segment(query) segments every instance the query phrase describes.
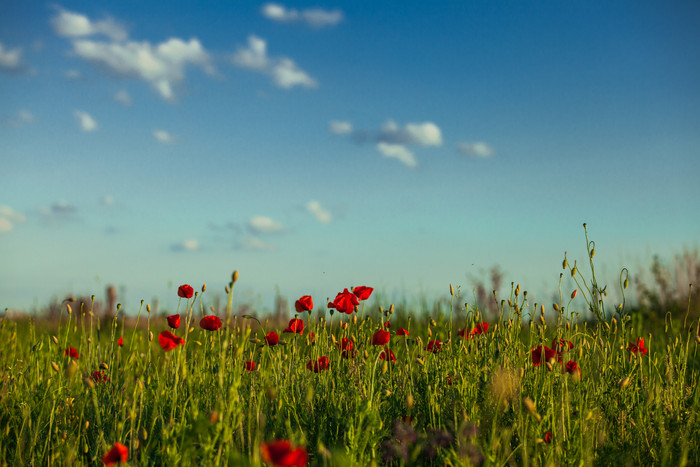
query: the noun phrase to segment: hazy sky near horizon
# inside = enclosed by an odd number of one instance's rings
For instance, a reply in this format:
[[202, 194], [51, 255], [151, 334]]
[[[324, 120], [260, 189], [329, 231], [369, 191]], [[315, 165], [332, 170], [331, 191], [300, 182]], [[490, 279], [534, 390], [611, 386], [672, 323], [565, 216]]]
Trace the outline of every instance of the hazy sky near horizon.
[[233, 269], [239, 269], [241, 295], [269, 307], [277, 289], [291, 300], [309, 292], [320, 305], [345, 287], [368, 284], [388, 294], [447, 294], [450, 282], [471, 297], [471, 277], [483, 277], [494, 264], [501, 268], [505, 284], [515, 281], [532, 290], [555, 290], [565, 249], [571, 259], [586, 259], [582, 223], [587, 222], [602, 265], [611, 272], [655, 254], [670, 255], [697, 246], [700, 235], [700, 4], [693, 1], [543, 2], [281, 2], [166, 2], [81, 1], [69, 2], [5, 1], [0, 8], [0, 308], [27, 308], [67, 294], [102, 295], [107, 283], [124, 287], [127, 310], [156, 296], [165, 304], [176, 303], [175, 290], [183, 282], [221, 292]]

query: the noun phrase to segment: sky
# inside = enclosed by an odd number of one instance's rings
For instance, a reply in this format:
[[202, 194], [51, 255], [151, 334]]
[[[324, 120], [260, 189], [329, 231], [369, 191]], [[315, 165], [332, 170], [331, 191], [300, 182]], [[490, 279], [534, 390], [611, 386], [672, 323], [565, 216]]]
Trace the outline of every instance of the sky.
[[698, 245], [700, 226], [700, 4], [693, 1], [537, 1], [401, 2], [341, 1], [330, 3], [203, 2], [105, 1], [48, 2], [8, 0], [0, 8], [0, 308], [29, 309], [69, 295], [103, 295], [107, 284], [117, 285], [127, 313], [157, 297], [165, 306], [176, 307], [178, 284], [208, 285], [211, 295], [222, 294], [234, 268], [240, 271], [235, 300], [270, 309], [277, 292], [292, 301], [310, 293], [317, 305], [349, 286], [367, 285], [377, 289], [373, 304], [413, 297], [445, 297], [451, 283], [468, 299], [476, 281], [497, 265], [509, 290], [511, 280], [543, 298], [557, 288], [563, 255], [585, 261], [584, 221], [595, 244], [600, 270], [614, 280], [621, 267], [640, 273], [654, 253], [666, 258]]

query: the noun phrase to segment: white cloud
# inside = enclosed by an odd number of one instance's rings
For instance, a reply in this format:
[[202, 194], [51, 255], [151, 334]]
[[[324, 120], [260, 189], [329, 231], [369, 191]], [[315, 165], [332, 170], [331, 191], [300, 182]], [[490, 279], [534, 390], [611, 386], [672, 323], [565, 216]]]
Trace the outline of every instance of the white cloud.
[[75, 117], [78, 119], [80, 127], [83, 132], [92, 132], [98, 129], [99, 126], [92, 116], [86, 112], [78, 110], [75, 110], [74, 113]]
[[200, 246], [198, 240], [193, 238], [189, 238], [184, 240], [180, 243], [175, 244], [170, 246], [172, 251], [195, 251], [199, 250]]
[[417, 161], [413, 153], [404, 146], [400, 144], [389, 143], [383, 142], [379, 142], [376, 147], [381, 152], [383, 156], [390, 158], [395, 158], [405, 165], [411, 168], [414, 168], [418, 166]]
[[332, 133], [340, 135], [351, 134], [353, 131], [353, 127], [351, 123], [346, 121], [331, 121], [329, 124], [329, 128]]
[[383, 142], [399, 144], [413, 144], [423, 146], [441, 146], [443, 141], [440, 128], [432, 122], [414, 123], [408, 123], [401, 129], [394, 121], [389, 120], [382, 125], [378, 139]]
[[495, 153], [494, 149], [488, 144], [484, 142], [476, 142], [470, 143], [464, 142], [459, 144], [457, 148], [459, 152], [463, 154], [475, 157], [484, 158], [492, 157]]
[[24, 64], [22, 60], [22, 50], [19, 48], [10, 49], [6, 49], [4, 45], [0, 41], [0, 68], [4, 69], [8, 71], [19, 71], [24, 68]]
[[110, 18], [100, 21], [94, 22], [84, 15], [64, 10], [60, 10], [57, 16], [51, 19], [51, 23], [56, 33], [61, 36], [74, 38], [95, 35], [103, 35], [115, 41], [122, 41], [126, 40], [128, 35], [126, 30], [122, 25]]
[[149, 83], [163, 99], [172, 101], [176, 98], [173, 86], [183, 83], [185, 76], [185, 68], [189, 65], [198, 66], [211, 75], [216, 73], [208, 53], [197, 39], [191, 39], [186, 42], [177, 38], [171, 38], [155, 46], [148, 42], [137, 42], [131, 41], [123, 43], [114, 42], [110, 43], [87, 40], [77, 40], [73, 42], [74, 51], [77, 56], [100, 66], [117, 75], [141, 79]]
[[175, 142], [175, 137], [171, 134], [168, 132], [164, 130], [154, 130], [153, 133], [154, 138], [159, 142], [165, 144], [171, 144]]
[[22, 214], [18, 212], [13, 210], [10, 206], [4, 205], [0, 205], [0, 233], [12, 231], [14, 228], [15, 224], [22, 223], [26, 221], [26, 217]]
[[322, 207], [318, 201], [312, 200], [307, 203], [306, 207], [307, 211], [314, 215], [320, 223], [327, 224], [331, 222], [332, 218], [331, 213]]
[[274, 249], [272, 245], [265, 242], [256, 237], [245, 237], [237, 242], [236, 247], [240, 249], [246, 250], [259, 251], [270, 251]]
[[345, 18], [341, 10], [325, 10], [317, 8], [311, 9], [306, 9], [301, 11], [291, 8], [287, 8], [280, 4], [272, 3], [268, 3], [263, 6], [262, 11], [263, 16], [273, 21], [290, 23], [295, 22], [303, 22], [312, 27], [319, 27], [332, 26], [336, 25]]
[[261, 73], [270, 75], [277, 86], [287, 89], [296, 86], [311, 88], [318, 86], [317, 81], [296, 65], [294, 61], [286, 57], [269, 57], [267, 54], [267, 44], [265, 40], [256, 36], [252, 35], [248, 37], [248, 47], [240, 47], [233, 55], [231, 59], [234, 65]]
[[264, 216], [255, 216], [249, 220], [249, 229], [253, 232], [258, 234], [265, 233], [270, 233], [279, 232], [285, 229], [282, 225], [268, 217]]
[[132, 104], [132, 99], [129, 93], [125, 90], [121, 90], [115, 94], [114, 99], [118, 102], [125, 106], [131, 106]]

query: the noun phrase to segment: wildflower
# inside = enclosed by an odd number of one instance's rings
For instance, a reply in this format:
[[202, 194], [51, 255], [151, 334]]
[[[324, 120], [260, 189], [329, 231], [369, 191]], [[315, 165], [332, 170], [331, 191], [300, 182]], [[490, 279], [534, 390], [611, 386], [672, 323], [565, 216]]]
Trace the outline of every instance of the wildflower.
[[315, 373], [320, 373], [321, 371], [329, 369], [330, 361], [328, 357], [324, 356], [318, 358], [316, 362], [309, 360], [306, 366], [308, 370], [312, 371]]
[[557, 339], [558, 338], [554, 338], [552, 342], [552, 349], [554, 349], [557, 353], [561, 353], [568, 350], [573, 348], [573, 343], [569, 341], [567, 341], [561, 338]]
[[123, 337], [120, 337], [117, 342], [118, 346], [121, 347], [123, 346]]
[[398, 361], [397, 360], [394, 353], [391, 349], [385, 348], [380, 354], [380, 359], [383, 360], [390, 361], [394, 363]]
[[385, 328], [389, 328], [391, 327], [391, 323], [388, 321], [383, 324], [383, 325]]
[[578, 291], [576, 288], [572, 293], [571, 296], [572, 301], [576, 296]]
[[638, 353], [642, 355], [646, 355], [648, 351], [648, 349], [644, 347], [644, 341], [643, 337], [639, 337], [638, 339], [637, 337], [637, 344], [629, 343], [628, 349], [627, 350], [633, 353]]
[[181, 318], [179, 314], [174, 314], [176, 315], [171, 315], [167, 317], [168, 326], [174, 329], [175, 329], [179, 328], [180, 324], [180, 320]]
[[309, 333], [308, 336], [309, 343], [315, 343], [315, 333]]
[[337, 294], [336, 298], [332, 302], [328, 303], [328, 308], [334, 308], [343, 313], [350, 314], [354, 311], [355, 306], [359, 305], [359, 301], [357, 296], [350, 292], [345, 288], [343, 292]]
[[405, 329], [403, 328], [401, 328], [396, 331], [396, 335], [403, 335], [407, 337], [409, 336], [409, 332]]
[[188, 284], [185, 284], [178, 287], [178, 295], [179, 297], [188, 299], [192, 297], [194, 292], [193, 288]]
[[553, 436], [551, 431], [547, 431], [544, 436], [544, 442], [549, 443], [547, 444], [551, 443]]
[[295, 303], [295, 308], [296, 312], [301, 313], [308, 311], [313, 311], [313, 301], [311, 296], [306, 295], [299, 298]]
[[214, 315], [208, 315], [203, 317], [200, 321], [200, 327], [206, 330], [211, 331], [215, 331], [219, 329], [222, 324], [221, 319]]
[[289, 321], [288, 327], [282, 332], [289, 333], [294, 333], [303, 334], [304, 326], [304, 322], [300, 319], [294, 318]]
[[166, 352], [171, 350], [175, 348], [179, 345], [183, 345], [185, 342], [185, 340], [173, 334], [169, 331], [162, 331], [158, 336], [158, 340], [161, 347]]
[[381, 345], [381, 346], [385, 345], [389, 342], [390, 338], [390, 332], [386, 331], [382, 329], [379, 329], [373, 334], [371, 342], [372, 345]]
[[72, 347], [68, 347], [67, 349], [66, 347], [64, 354], [65, 356], [69, 356], [74, 359], [79, 359], [79, 355], [78, 351], [74, 348]]
[[251, 360], [244, 362], [244, 367], [245, 371], [253, 371], [255, 370], [256, 366], [255, 362]]
[[489, 327], [489, 323], [485, 322], [480, 323], [476, 323], [478, 324], [470, 331], [466, 328], [459, 331], [459, 335], [466, 339], [468, 339], [472, 336], [484, 334], [488, 331]]
[[573, 374], [578, 373], [578, 376], [581, 377], [581, 370], [576, 361], [569, 360], [566, 365], [565, 367], [565, 371], [570, 374], [575, 375]]
[[266, 343], [270, 346], [274, 346], [278, 344], [279, 340], [279, 337], [276, 332], [272, 331], [273, 332], [268, 333], [265, 338]]
[[104, 371], [95, 370], [91, 376], [91, 378], [94, 382], [99, 383], [104, 382], [108, 382], [111, 380], [110, 379]]
[[427, 351], [435, 353], [439, 352], [441, 349], [442, 341], [436, 340], [430, 340], [426, 348]]
[[362, 286], [358, 286], [353, 289], [353, 293], [359, 300], [363, 301], [369, 298], [372, 293], [374, 289], [370, 287]]
[[104, 464], [108, 466], [113, 465], [119, 463], [126, 463], [128, 456], [128, 448], [124, 445], [118, 442], [115, 442], [110, 450], [103, 456], [102, 460]]
[[356, 353], [354, 349], [354, 341], [349, 338], [342, 338], [340, 342], [337, 345], [339, 349], [342, 353], [342, 358], [354, 358]]
[[538, 345], [537, 347], [531, 350], [531, 355], [532, 361], [534, 366], [539, 366], [542, 362], [542, 354], [544, 351], [544, 360], [545, 362], [558, 355], [557, 354], [556, 350], [545, 347]]
[[263, 461], [275, 466], [288, 467], [305, 467], [308, 459], [306, 449], [302, 446], [294, 448], [288, 440], [276, 440], [260, 444], [260, 450], [261, 456]]

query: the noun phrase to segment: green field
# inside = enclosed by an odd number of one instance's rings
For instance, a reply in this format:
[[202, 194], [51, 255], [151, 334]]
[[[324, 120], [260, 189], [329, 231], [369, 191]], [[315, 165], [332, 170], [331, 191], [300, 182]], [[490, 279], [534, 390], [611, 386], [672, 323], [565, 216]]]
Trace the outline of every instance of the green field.
[[[328, 308], [324, 297], [300, 298], [291, 322], [237, 314], [235, 299], [237, 272], [227, 286], [228, 302], [218, 310], [210, 306], [205, 286], [193, 294], [185, 287], [180, 289], [179, 320], [154, 313], [142, 301], [137, 314], [97, 317], [88, 302], [64, 301], [55, 320], [42, 317], [2, 319], [0, 331], [0, 456], [4, 465], [97, 465], [109, 460], [136, 465], [700, 465], [699, 322], [697, 300], [689, 289], [683, 302], [658, 289], [629, 284], [626, 269], [609, 289], [598, 284], [594, 264], [594, 244], [587, 239], [584, 261], [564, 260], [557, 303], [531, 303], [525, 290], [515, 283], [491, 296], [490, 312], [446, 283], [444, 301], [426, 310], [381, 303], [369, 288], [356, 287], [331, 300], [336, 308]], [[632, 288], [641, 289], [648, 299], [632, 306], [626, 296]]]

